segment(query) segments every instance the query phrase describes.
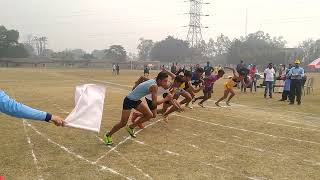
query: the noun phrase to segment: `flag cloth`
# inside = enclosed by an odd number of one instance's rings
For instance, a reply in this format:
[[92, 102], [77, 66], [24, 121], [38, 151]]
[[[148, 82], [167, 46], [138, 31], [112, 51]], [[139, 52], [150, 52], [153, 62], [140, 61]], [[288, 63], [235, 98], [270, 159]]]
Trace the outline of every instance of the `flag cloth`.
[[73, 110], [65, 120], [65, 125], [68, 126], [92, 131], [99, 132], [102, 118], [103, 110], [105, 95], [106, 87], [101, 85], [91, 84], [85, 84], [76, 87], [75, 94], [75, 107]]

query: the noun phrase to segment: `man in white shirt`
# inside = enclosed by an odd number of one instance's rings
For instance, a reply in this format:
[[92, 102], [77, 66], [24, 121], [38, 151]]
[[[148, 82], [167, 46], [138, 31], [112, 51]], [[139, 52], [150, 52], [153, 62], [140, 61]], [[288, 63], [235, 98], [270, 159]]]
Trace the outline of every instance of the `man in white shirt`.
[[116, 75], [116, 65], [114, 63], [112, 67], [113, 73], [113, 75]]
[[268, 97], [267, 96], [267, 91], [269, 91], [269, 97], [272, 98], [272, 94], [274, 81], [275, 71], [273, 68], [273, 64], [271, 63], [269, 63], [268, 68], [264, 70], [265, 85], [266, 85], [264, 94], [264, 98]]

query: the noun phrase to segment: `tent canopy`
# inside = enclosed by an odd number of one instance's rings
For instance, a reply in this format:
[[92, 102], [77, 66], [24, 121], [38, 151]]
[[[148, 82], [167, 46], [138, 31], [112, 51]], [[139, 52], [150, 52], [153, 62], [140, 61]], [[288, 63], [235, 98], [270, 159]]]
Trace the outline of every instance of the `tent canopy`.
[[308, 65], [308, 67], [312, 68], [313, 69], [320, 69], [320, 58], [317, 59], [313, 61], [313, 62]]

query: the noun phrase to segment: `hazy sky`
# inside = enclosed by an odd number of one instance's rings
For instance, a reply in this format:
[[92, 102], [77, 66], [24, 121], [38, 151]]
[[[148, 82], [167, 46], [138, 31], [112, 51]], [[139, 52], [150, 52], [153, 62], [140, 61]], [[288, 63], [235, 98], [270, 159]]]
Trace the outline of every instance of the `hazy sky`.
[[[57, 50], [80, 48], [90, 52], [94, 49], [105, 49], [114, 44], [121, 44], [130, 52], [137, 52], [136, 48], [140, 37], [151, 39], [156, 41], [164, 38], [169, 35], [173, 35], [179, 38], [186, 39], [188, 28], [182, 26], [189, 24], [189, 16], [183, 13], [189, 12], [189, 3], [184, 0], [0, 0], [0, 23], [10, 29], [15, 29], [19, 30], [22, 36], [22, 40], [28, 34], [33, 34], [39, 36], [47, 36], [49, 40], [49, 48]], [[203, 17], [202, 24], [210, 29], [203, 29], [203, 37], [206, 41], [210, 38], [214, 38], [222, 33], [232, 38], [238, 37], [244, 35], [245, 31], [245, 13], [247, 7], [248, 9], [248, 33], [260, 30], [270, 33], [273, 36], [283, 36], [288, 42], [288, 46], [295, 46], [304, 39], [311, 38], [320, 38], [320, 16], [319, 12], [320, 0], [206, 0], [212, 4], [203, 6], [203, 14], [210, 14], [210, 17]]]

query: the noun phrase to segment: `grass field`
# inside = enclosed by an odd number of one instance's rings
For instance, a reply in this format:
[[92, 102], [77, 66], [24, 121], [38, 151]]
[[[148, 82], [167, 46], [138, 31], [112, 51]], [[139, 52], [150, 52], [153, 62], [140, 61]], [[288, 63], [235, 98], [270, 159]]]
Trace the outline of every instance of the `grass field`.
[[[195, 105], [194, 109], [170, 116], [169, 123], [165, 123], [158, 118], [151, 121], [144, 130], [140, 131], [136, 139], [129, 138], [126, 130], [121, 130], [112, 137], [115, 143], [114, 147], [107, 147], [101, 141], [104, 132], [110, 129], [115, 123], [119, 121], [123, 98], [127, 93], [134, 81], [141, 75], [141, 71], [127, 71], [116, 77], [112, 76], [110, 71], [82, 69], [78, 70], [32, 69], [0, 69], [0, 88], [19, 101], [31, 106], [66, 117], [74, 105], [74, 89], [76, 85], [87, 83], [99, 83], [107, 86], [107, 91], [100, 134], [69, 128], [58, 128], [50, 124], [13, 118], [0, 114], [0, 121], [1, 136], [0, 141], [0, 176], [4, 176], [8, 179], [136, 179], [251, 179], [259, 180], [268, 179], [320, 179], [320, 85], [316, 83], [314, 95], [303, 96], [302, 106], [289, 106], [285, 103], [278, 102], [280, 95], [276, 94], [273, 99], [263, 99], [262, 88], [256, 93], [240, 93], [237, 89], [237, 95], [233, 100], [233, 106], [218, 108], [214, 106], [214, 100], [221, 96], [224, 79], [216, 83], [213, 99], [205, 104], [207, 108], [201, 108]], [[308, 74], [316, 79], [316, 82], [320, 80], [320, 74]]]

